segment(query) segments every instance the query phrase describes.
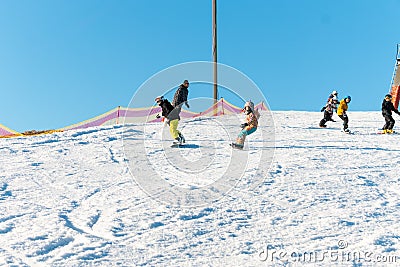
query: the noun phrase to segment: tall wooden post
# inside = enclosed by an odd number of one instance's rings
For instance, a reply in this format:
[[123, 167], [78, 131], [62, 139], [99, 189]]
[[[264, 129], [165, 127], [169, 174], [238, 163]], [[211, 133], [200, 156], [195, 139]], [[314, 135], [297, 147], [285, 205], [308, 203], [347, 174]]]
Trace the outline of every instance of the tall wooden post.
[[[215, 105], [218, 101], [218, 93], [217, 66], [217, 9], [216, 5], [217, 0], [212, 0], [212, 22], [213, 42], [213, 63], [214, 61], [213, 68], [214, 88], [214, 103]], [[217, 108], [215, 111], [215, 116], [217, 112]]]

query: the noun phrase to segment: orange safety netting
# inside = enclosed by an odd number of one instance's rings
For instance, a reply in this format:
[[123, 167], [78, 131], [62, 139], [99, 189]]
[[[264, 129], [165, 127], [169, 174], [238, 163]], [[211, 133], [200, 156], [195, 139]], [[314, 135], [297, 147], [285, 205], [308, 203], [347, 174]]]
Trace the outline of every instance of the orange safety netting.
[[[134, 123], [157, 122], [161, 121], [161, 118], [156, 118], [157, 114], [161, 113], [161, 109], [158, 105], [153, 107], [141, 108], [134, 108], [118, 107], [103, 114], [85, 121], [69, 126], [65, 127], [59, 130], [67, 130], [87, 128], [89, 127], [105, 125], [113, 125], [127, 123]], [[240, 113], [242, 109], [231, 104], [222, 98], [218, 102], [206, 110], [198, 113], [182, 109], [180, 116], [182, 118], [193, 118], [201, 116], [216, 116], [234, 114]], [[267, 110], [267, 106], [262, 102], [254, 107], [260, 110]]]
[[394, 106], [397, 110], [399, 104], [400, 96], [400, 86], [392, 86], [390, 94], [392, 95], [392, 101], [394, 105]]
[[0, 124], [0, 137], [9, 137], [20, 136], [21, 134], [4, 126], [5, 125]]
[[[8, 128], [0, 124], [0, 137], [9, 137], [33, 135], [50, 133], [76, 129], [80, 129], [98, 126], [113, 125], [128, 123], [135, 123], [158, 122], [162, 120], [161, 118], [156, 118], [157, 114], [161, 113], [161, 109], [158, 105], [153, 107], [141, 108], [135, 108], [117, 107], [103, 114], [87, 120], [57, 130], [39, 131], [32, 131], [23, 133], [19, 133]], [[202, 112], [193, 112], [183, 109], [180, 114], [180, 118], [193, 118], [201, 116], [205, 117], [227, 115], [240, 113], [243, 109], [233, 105], [222, 98], [220, 100], [209, 108]], [[267, 110], [265, 103], [261, 102], [255, 106], [256, 109], [261, 110]]]
[[396, 109], [397, 109], [399, 105], [400, 95], [400, 44], [398, 44], [397, 47], [396, 61], [392, 79], [391, 88], [390, 94], [391, 94], [393, 98], [392, 101]]

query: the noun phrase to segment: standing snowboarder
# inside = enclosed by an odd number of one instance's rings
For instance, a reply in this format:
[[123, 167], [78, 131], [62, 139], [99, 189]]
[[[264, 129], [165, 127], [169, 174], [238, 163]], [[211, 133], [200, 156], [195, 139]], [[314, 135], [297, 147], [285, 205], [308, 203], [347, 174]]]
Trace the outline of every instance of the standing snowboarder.
[[259, 111], [254, 109], [254, 103], [250, 101], [248, 101], [247, 103], [246, 101], [244, 108], [244, 112], [246, 115], [246, 122], [242, 124], [241, 125], [242, 130], [239, 134], [235, 142], [231, 144], [232, 147], [240, 149], [243, 149], [245, 140], [247, 136], [253, 133], [257, 130], [258, 124], [258, 120], [260, 116]]
[[173, 144], [181, 144], [185, 142], [185, 140], [182, 134], [179, 130], [177, 130], [179, 118], [179, 114], [176, 110], [166, 98], [165, 100], [162, 96], [155, 98], [155, 102], [161, 107], [162, 111], [162, 112], [161, 116], [157, 114], [156, 118], [160, 118], [162, 116], [166, 119], [167, 119], [168, 126], [169, 124], [171, 137], [175, 140]]
[[384, 99], [382, 105], [382, 114], [385, 119], [385, 124], [383, 128], [383, 134], [391, 134], [393, 133], [393, 129], [395, 122], [395, 121], [392, 116], [392, 111], [399, 115], [400, 115], [400, 113], [394, 106], [392, 102], [392, 96], [389, 94], [387, 94]]
[[[178, 120], [173, 122], [173, 126], [171, 126], [175, 129], [177, 129], [180, 118], [180, 114], [182, 106], [184, 103], [189, 109], [190, 107], [187, 101], [188, 95], [188, 90], [189, 84], [188, 80], [184, 80], [184, 81], [178, 88], [174, 95], [174, 97], [172, 103], [173, 108], [174, 106], [174, 110], [173, 112], [177, 114]], [[181, 143], [185, 143], [185, 139], [183, 135], [178, 131], [173, 133], [179, 133], [178, 134], [178, 142]]]
[[350, 133], [350, 131], [348, 128], [348, 124], [349, 120], [347, 115], [348, 105], [351, 101], [351, 97], [350, 96], [346, 96], [345, 98], [340, 101], [337, 111], [338, 116], [343, 120], [343, 131], [346, 133]]
[[179, 114], [180, 112], [183, 104], [184, 104], [188, 107], [186, 108], [190, 108], [190, 107], [187, 101], [188, 95], [188, 90], [189, 84], [188, 80], [184, 80], [184, 82], [180, 85], [175, 93], [172, 103], [172, 104], [178, 111]]

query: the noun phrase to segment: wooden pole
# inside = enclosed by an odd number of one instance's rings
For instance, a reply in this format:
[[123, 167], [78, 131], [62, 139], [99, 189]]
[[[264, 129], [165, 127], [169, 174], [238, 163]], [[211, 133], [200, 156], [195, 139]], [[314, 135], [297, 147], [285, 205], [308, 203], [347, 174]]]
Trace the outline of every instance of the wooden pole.
[[217, 83], [218, 85], [217, 76], [217, 11], [216, 4], [217, 0], [212, 0], [212, 18], [213, 46], [213, 63], [214, 61], [213, 68], [214, 88], [214, 103], [215, 105], [218, 101], [218, 88]]

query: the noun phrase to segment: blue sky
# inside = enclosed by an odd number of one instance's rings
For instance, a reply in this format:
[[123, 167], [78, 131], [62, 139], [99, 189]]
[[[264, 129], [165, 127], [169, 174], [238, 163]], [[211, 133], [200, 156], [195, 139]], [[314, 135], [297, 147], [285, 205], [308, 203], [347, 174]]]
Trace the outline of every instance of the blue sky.
[[[145, 0], [34, 0], [1, 0], [0, 5], [0, 77], [1, 103], [0, 123], [18, 131], [60, 128], [101, 114], [119, 105], [127, 106], [134, 93], [149, 77], [168, 67], [185, 62], [212, 60], [211, 13], [211, 0]], [[382, 99], [389, 89], [395, 62], [396, 46], [400, 41], [398, 11], [400, 7], [400, 0], [286, 0], [272, 1], [258, 0], [242, 1], [218, 0], [218, 61], [236, 68], [252, 79], [263, 92], [272, 110], [303, 110], [318, 111], [332, 90], [339, 90], [339, 98], [350, 94], [353, 100], [349, 110], [379, 110]], [[190, 91], [191, 96], [212, 96], [212, 92], [191, 84]], [[155, 96], [149, 96], [149, 102], [144, 101], [143, 106], [151, 105]]]

